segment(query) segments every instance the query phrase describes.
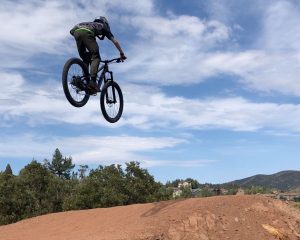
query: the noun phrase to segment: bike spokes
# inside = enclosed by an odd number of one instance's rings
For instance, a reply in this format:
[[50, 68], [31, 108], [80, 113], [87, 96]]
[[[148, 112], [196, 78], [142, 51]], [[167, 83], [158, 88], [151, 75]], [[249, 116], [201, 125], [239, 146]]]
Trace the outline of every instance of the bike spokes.
[[103, 115], [107, 121], [113, 123], [119, 120], [122, 114], [123, 110], [123, 96], [121, 90], [119, 86], [116, 82], [108, 81], [105, 85], [102, 90], [100, 100], [101, 108]]
[[85, 65], [84, 64], [81, 60], [76, 58], [73, 58], [66, 62], [66, 63], [63, 70], [62, 80], [63, 84], [63, 87], [66, 97], [71, 104], [76, 107], [80, 107], [84, 106], [87, 102], [89, 98], [89, 96], [86, 92], [86, 84], [85, 79], [87, 75], [88, 77], [88, 70], [87, 70]]
[[84, 86], [82, 80], [83, 73], [81, 67], [79, 66], [80, 65], [74, 64], [70, 67], [68, 74], [68, 85], [69, 91], [73, 99], [77, 101], [78, 102], [82, 101], [82, 100], [85, 96]]
[[117, 115], [120, 105], [120, 99], [118, 94], [115, 94], [115, 90], [113, 86], [109, 86], [107, 89], [106, 94], [105, 101], [104, 103], [107, 114], [111, 117], [115, 117]]

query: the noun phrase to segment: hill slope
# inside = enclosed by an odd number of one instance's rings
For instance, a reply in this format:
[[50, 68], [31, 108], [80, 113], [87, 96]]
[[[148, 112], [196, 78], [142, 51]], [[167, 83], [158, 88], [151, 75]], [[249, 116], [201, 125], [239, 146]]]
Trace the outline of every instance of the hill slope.
[[192, 199], [126, 206], [102, 209], [97, 209], [59, 213], [42, 216], [26, 220], [13, 224], [0, 227], [0, 240], [61, 240], [65, 239], [80, 240], [90, 240], [94, 239], [101, 240], [196, 240], [228, 239], [270, 239], [295, 240], [300, 238], [300, 213], [286, 203], [260, 196], [224, 196], [218, 197]]
[[275, 189], [286, 191], [295, 189], [300, 187], [300, 171], [284, 171], [269, 175], [257, 175], [243, 179], [238, 180], [227, 183], [228, 184], [233, 184], [242, 187], [261, 186], [269, 188], [277, 188]]

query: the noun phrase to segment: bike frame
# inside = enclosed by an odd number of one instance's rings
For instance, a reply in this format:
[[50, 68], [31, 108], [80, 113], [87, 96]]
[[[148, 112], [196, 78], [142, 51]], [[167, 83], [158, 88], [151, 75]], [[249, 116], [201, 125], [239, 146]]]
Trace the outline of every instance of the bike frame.
[[[113, 72], [111, 71], [109, 71], [109, 63], [116, 62], [121, 62], [121, 59], [119, 58], [109, 60], [101, 61], [101, 63], [105, 63], [99, 67], [97, 73], [97, 84], [101, 92], [101, 87], [104, 82], [103, 87], [106, 82], [111, 81], [113, 82]], [[113, 88], [112, 87], [113, 97], [113, 103], [117, 102], [116, 101], [115, 93], [115, 89]], [[107, 73], [108, 73], [109, 73], [109, 77], [107, 79], [105, 75]], [[82, 80], [86, 78], [86, 76], [82, 76], [81, 79]], [[99, 75], [100, 71], [101, 73], [99, 77]]]
[[[101, 74], [99, 78], [97, 80], [99, 88], [100, 88], [103, 81], [103, 79], [105, 84], [108, 80], [113, 81], [113, 72], [111, 71], [109, 71], [109, 63], [111, 63], [115, 61], [118, 62], [122, 61], [121, 60], [120, 58], [114, 58], [114, 59], [102, 61], [99, 62], [104, 63], [98, 70], [97, 73], [97, 78], [99, 74], [101, 71]], [[106, 79], [105, 73], [109, 73], [110, 77]]]
[[[112, 81], [113, 83], [113, 72], [111, 71], [109, 71], [109, 63], [116, 61], [116, 62], [120, 62], [120, 59], [118, 58], [114, 58], [116, 59], [102, 61], [100, 62], [105, 63], [98, 69], [97, 73], [97, 77], [98, 76], [100, 72], [102, 72], [101, 73], [98, 79], [97, 78], [97, 83], [100, 90], [101, 90], [101, 86], [103, 82], [104, 85], [107, 81]], [[116, 102], [115, 89], [116, 88], [112, 87], [113, 99], [113, 103], [115, 103]], [[105, 73], [109, 73], [109, 77], [107, 79]], [[108, 98], [107, 94], [106, 97]]]
[[[101, 72], [101, 73], [97, 80], [98, 84], [99, 89], [100, 88], [102, 84], [103, 80], [105, 84], [108, 80], [114, 81], [113, 80], [113, 75], [112, 71], [109, 71], [108, 63], [104, 63], [98, 70], [97, 72], [97, 76], [98, 76], [100, 72]], [[110, 78], [106, 78], [105, 74], [108, 73], [110, 74]]]

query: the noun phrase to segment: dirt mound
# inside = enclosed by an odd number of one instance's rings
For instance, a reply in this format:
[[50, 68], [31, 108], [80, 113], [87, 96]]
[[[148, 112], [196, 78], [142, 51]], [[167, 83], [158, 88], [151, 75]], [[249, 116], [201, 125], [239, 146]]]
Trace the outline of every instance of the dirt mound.
[[222, 196], [220, 197], [202, 198], [161, 202], [148, 204], [141, 204], [110, 208], [79, 211], [73, 211], [42, 216], [26, 220], [13, 224], [0, 227], [0, 240], [105, 240], [188, 240], [253, 239], [261, 239], [300, 240], [300, 212], [286, 203], [261, 196]]

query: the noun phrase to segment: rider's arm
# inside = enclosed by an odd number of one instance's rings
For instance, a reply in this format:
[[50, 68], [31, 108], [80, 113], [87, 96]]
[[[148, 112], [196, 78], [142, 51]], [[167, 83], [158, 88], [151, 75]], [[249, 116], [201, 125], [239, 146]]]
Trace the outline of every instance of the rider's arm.
[[105, 36], [111, 41], [112, 41], [115, 46], [119, 51], [120, 52], [120, 56], [121, 60], [125, 60], [127, 58], [124, 53], [119, 43], [114, 37], [114, 36], [111, 32], [109, 26], [108, 28], [107, 26], [102, 29], [103, 36]]
[[124, 53], [119, 43], [115, 38], [111, 37], [111, 39], [110, 39], [118, 50], [119, 50], [120, 54], [120, 58], [123, 60], [125, 60], [127, 58]]

